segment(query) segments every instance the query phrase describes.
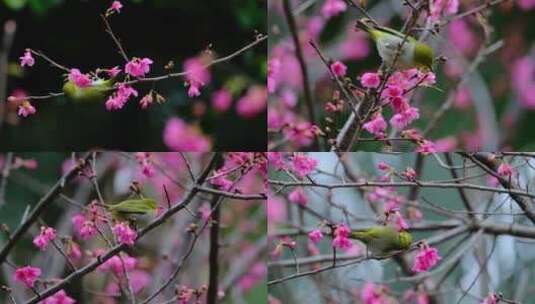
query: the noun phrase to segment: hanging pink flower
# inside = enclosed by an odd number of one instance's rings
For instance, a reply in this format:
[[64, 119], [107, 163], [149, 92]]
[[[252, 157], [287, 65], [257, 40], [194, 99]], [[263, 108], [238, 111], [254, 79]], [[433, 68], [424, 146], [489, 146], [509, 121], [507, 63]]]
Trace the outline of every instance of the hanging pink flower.
[[318, 163], [315, 159], [308, 157], [306, 154], [302, 153], [295, 153], [292, 159], [292, 172], [301, 178], [309, 174], [314, 170]]
[[280, 71], [281, 63], [279, 59], [277, 58], [272, 58], [268, 60], [267, 82], [267, 88], [269, 93], [274, 93], [276, 90], [278, 84], [277, 80], [278, 78], [278, 74]]
[[499, 299], [497, 295], [495, 293], [491, 293], [480, 303], [483, 304], [497, 304], [499, 303]]
[[112, 78], [116, 77], [122, 70], [117, 66], [114, 67], [106, 71], [109, 77]]
[[425, 244], [420, 248], [420, 251], [416, 255], [414, 264], [411, 270], [416, 273], [428, 271], [432, 267], [441, 259], [436, 248], [428, 246], [429, 245]]
[[42, 301], [41, 304], [73, 304], [77, 302], [73, 299], [74, 298], [69, 297], [63, 289], [51, 296]]
[[27, 66], [30, 67], [34, 65], [35, 63], [35, 61], [33, 57], [30, 49], [26, 49], [26, 50], [23, 56], [19, 58], [21, 67]]
[[363, 125], [363, 128], [373, 135], [378, 138], [384, 138], [386, 133], [385, 133], [387, 125], [382, 115], [378, 112], [374, 117], [374, 118], [367, 122]]
[[42, 272], [40, 268], [29, 266], [25, 266], [17, 269], [16, 270], [14, 274], [14, 278], [15, 280], [24, 284], [29, 288], [33, 288], [36, 280], [40, 276]]
[[119, 1], [113, 1], [109, 9], [111, 11], [117, 11], [115, 12], [120, 13], [120, 11], [123, 6], [121, 2]]
[[122, 222], [115, 225], [112, 230], [118, 241], [120, 243], [128, 245], [134, 245], [134, 243], [137, 237], [137, 233], [135, 230], [131, 229], [127, 223], [123, 222]]
[[323, 237], [323, 235], [320, 229], [314, 229], [308, 234], [309, 240], [316, 244], [320, 242]]
[[54, 228], [42, 226], [40, 232], [40, 234], [33, 239], [33, 244], [39, 248], [41, 250], [45, 250], [48, 245], [48, 243], [56, 238], [56, 231]]
[[343, 63], [340, 61], [336, 61], [330, 65], [330, 68], [333, 74], [339, 77], [342, 77], [346, 75], [347, 70], [347, 66]]
[[[130, 271], [136, 268], [137, 262], [136, 258], [132, 257], [125, 253], [120, 255], [122, 256], [117, 255], [113, 256], [97, 268], [100, 272], [106, 272], [111, 270], [118, 278], [124, 276], [124, 270]], [[98, 250], [96, 253], [100, 255], [105, 252], [103, 250]], [[122, 266], [124, 261], [124, 267]]]
[[321, 14], [326, 18], [330, 18], [339, 14], [343, 12], [347, 9], [347, 7], [346, 3], [342, 0], [326, 0], [321, 8]]
[[304, 206], [306, 206], [308, 199], [305, 193], [304, 192], [303, 188], [299, 187], [297, 187], [289, 194], [288, 198], [291, 202]]
[[145, 76], [150, 70], [150, 66], [153, 62], [151, 59], [147, 58], [133, 58], [131, 61], [126, 64], [125, 68], [125, 72], [133, 77], [140, 78]]
[[211, 103], [214, 109], [219, 112], [224, 112], [228, 110], [232, 105], [232, 96], [230, 92], [228, 90], [224, 89], [220, 89], [212, 94], [212, 96]]
[[239, 115], [244, 118], [252, 118], [261, 113], [265, 111], [267, 104], [267, 91], [265, 87], [256, 85], [249, 88], [246, 94], [238, 100], [236, 106], [236, 110]]
[[352, 248], [353, 244], [349, 238], [348, 237], [351, 231], [350, 230], [346, 225], [342, 224], [341, 224], [336, 227], [336, 228], [334, 232], [334, 238], [332, 241], [332, 246], [343, 250], [348, 250]]
[[374, 284], [373, 282], [366, 282], [361, 291], [361, 299], [364, 304], [387, 304], [391, 303], [391, 302], [388, 296], [386, 287], [378, 284]]
[[380, 84], [381, 80], [379, 74], [375, 73], [371, 73], [367, 72], [362, 75], [360, 79], [361, 85], [366, 88], [377, 88]]
[[32, 115], [36, 113], [36, 109], [35, 108], [28, 100], [24, 100], [19, 106], [18, 113], [19, 116], [26, 117], [30, 115]]
[[187, 123], [181, 119], [175, 117], [170, 119], [167, 123], [163, 133], [163, 141], [172, 151], [179, 151], [198, 152], [209, 151], [211, 148], [211, 140], [205, 135], [201, 131], [197, 126], [185, 124]]

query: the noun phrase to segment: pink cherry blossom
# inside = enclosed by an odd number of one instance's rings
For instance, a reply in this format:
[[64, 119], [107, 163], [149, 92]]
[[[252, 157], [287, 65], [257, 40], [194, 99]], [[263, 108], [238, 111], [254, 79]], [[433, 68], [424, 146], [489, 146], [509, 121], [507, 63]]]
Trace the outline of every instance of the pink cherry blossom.
[[72, 69], [71, 69], [69, 74], [68, 79], [74, 83], [77, 87], [81, 88], [85, 88], [91, 86], [92, 82], [92, 81], [88, 75], [84, 74], [81, 73], [79, 69], [74, 68]]
[[281, 222], [285, 219], [286, 215], [286, 209], [284, 201], [279, 197], [271, 193], [268, 196], [267, 205], [267, 209], [268, 231], [272, 231], [274, 224]]
[[304, 121], [302, 122], [292, 123], [288, 125], [284, 128], [283, 133], [288, 140], [292, 143], [297, 146], [305, 147], [312, 144], [316, 135], [315, 131], [317, 130], [317, 127], [309, 122]]
[[30, 49], [26, 49], [26, 50], [23, 56], [19, 58], [21, 62], [20, 61], [20, 66], [22, 67], [26, 66], [30, 67], [34, 65], [35, 64], [35, 60], [33, 57]]
[[301, 178], [309, 174], [314, 170], [318, 163], [318, 161], [314, 159], [307, 156], [306, 154], [302, 153], [295, 153], [293, 157], [292, 158], [292, 172]]
[[381, 161], [377, 164], [377, 168], [382, 171], [386, 171], [390, 169], [390, 166], [384, 162], [382, 161]]
[[153, 102], [153, 97], [151, 93], [149, 93], [142, 98], [139, 103], [141, 108], [143, 109], [147, 109]]
[[266, 264], [261, 262], [256, 262], [250, 269], [237, 283], [239, 287], [243, 290], [248, 290], [252, 288], [263, 281], [267, 273], [267, 269]]
[[109, 9], [110, 10], [117, 11], [115, 12], [120, 13], [120, 11], [123, 6], [121, 2], [119, 1], [113, 1]]
[[409, 227], [408, 223], [405, 220], [402, 215], [399, 211], [396, 211], [395, 214], [395, 225], [397, 230], [399, 231], [403, 231], [408, 229]]
[[511, 83], [515, 91], [519, 98], [520, 105], [528, 109], [535, 109], [535, 61], [533, 61], [529, 55], [528, 56], [522, 57], [513, 62], [511, 72], [511, 76], [512, 80]]
[[326, 18], [330, 18], [339, 14], [347, 9], [347, 5], [346, 4], [343, 0], [326, 0], [321, 8], [321, 14]]
[[353, 244], [349, 238], [348, 237], [351, 231], [350, 230], [346, 225], [342, 224], [341, 224], [336, 227], [336, 228], [334, 232], [334, 238], [332, 241], [332, 246], [343, 250], [348, 250], [352, 248]]
[[265, 87], [256, 85], [249, 88], [246, 94], [237, 101], [236, 110], [239, 115], [244, 118], [252, 118], [261, 113], [265, 111], [267, 104], [267, 91]]
[[212, 96], [211, 103], [214, 109], [219, 112], [224, 112], [228, 110], [232, 105], [232, 96], [230, 92], [228, 90], [224, 89], [220, 89], [212, 94]]
[[137, 237], [137, 233], [135, 230], [131, 229], [127, 223], [123, 222], [116, 224], [113, 228], [113, 232], [117, 239], [119, 243], [125, 244], [128, 245], [133, 245]]
[[198, 152], [209, 151], [211, 148], [211, 140], [206, 135], [202, 134], [201, 130], [196, 126], [186, 124], [183, 120], [175, 117], [170, 119], [166, 125], [163, 134], [163, 141], [172, 151], [181, 151]]
[[29, 101], [25, 100], [19, 105], [18, 114], [19, 116], [26, 117], [30, 115], [32, 115], [36, 113], [36, 109], [35, 108]]
[[323, 235], [320, 229], [314, 229], [308, 234], [309, 240], [316, 244], [320, 242], [323, 237]]
[[469, 55], [473, 53], [477, 48], [478, 38], [470, 28], [467, 22], [462, 19], [458, 19], [452, 21], [448, 26], [448, 41], [465, 55]]
[[390, 120], [391, 126], [399, 130], [403, 129], [408, 126], [411, 122], [419, 118], [419, 111], [417, 108], [413, 107], [409, 107], [404, 111], [400, 113], [394, 114], [394, 115]]
[[339, 77], [342, 77], [346, 75], [347, 70], [347, 66], [343, 63], [340, 61], [336, 61], [330, 65], [330, 68], [333, 74]]
[[51, 296], [45, 299], [40, 303], [43, 304], [73, 304], [77, 302], [73, 299], [74, 298], [69, 297], [63, 289], [62, 289]]
[[136, 152], [135, 155], [136, 159], [141, 167], [141, 172], [144, 177], [150, 178], [154, 176], [156, 170], [155, 170], [152, 158], [152, 153], [148, 152]]
[[190, 58], [184, 61], [183, 67], [185, 72], [187, 73], [185, 77], [188, 84], [189, 85], [188, 94], [189, 97], [195, 97], [200, 95], [200, 88], [208, 84], [211, 79], [211, 75], [209, 70], [205, 66], [205, 57], [201, 56]]
[[188, 91], [187, 93], [189, 97], [197, 97], [201, 95], [200, 90], [199, 84], [197, 83], [191, 82], [193, 83], [189, 83]]
[[480, 303], [483, 304], [497, 304], [499, 303], [499, 299], [497, 295], [495, 293], [491, 293]]
[[415, 181], [417, 176], [416, 172], [413, 168], [409, 167], [402, 173], [402, 176], [406, 178], [409, 181]]
[[518, 6], [522, 9], [526, 11], [529, 10], [531, 10], [535, 8], [535, 0], [519, 0], [517, 1], [516, 1]]
[[416, 291], [413, 289], [408, 289], [404, 294], [403, 299], [404, 303], [424, 304], [428, 304], [430, 303], [428, 295], [424, 292], [420, 291]]
[[122, 70], [117, 66], [116, 66], [112, 68], [107, 70], [106, 72], [110, 78], [113, 78], [117, 76]]
[[436, 248], [428, 246], [426, 243], [420, 249], [416, 255], [414, 264], [411, 270], [416, 273], [428, 271], [432, 267], [441, 259]]
[[75, 214], [71, 219], [74, 229], [78, 236], [85, 240], [86, 240], [90, 239], [95, 236], [97, 232], [96, 227], [93, 221], [86, 219], [86, 217], [82, 214]]
[[513, 172], [513, 168], [508, 164], [504, 162], [500, 164], [497, 170], [497, 173], [502, 176], [509, 178], [512, 176]]
[[361, 85], [366, 88], [377, 88], [380, 84], [381, 80], [379, 75], [377, 73], [373, 73], [367, 72], [362, 75], [360, 79]]
[[463, 109], [467, 109], [472, 103], [472, 99], [470, 89], [466, 86], [460, 86], [455, 95], [454, 105], [456, 108]]
[[416, 151], [425, 155], [433, 153], [436, 153], [437, 151], [433, 142], [428, 140], [422, 140], [424, 141], [420, 142], [418, 147], [416, 150]]
[[277, 83], [278, 74], [280, 71], [281, 63], [279, 59], [277, 58], [272, 58], [268, 60], [267, 82], [267, 88], [269, 93], [273, 93], [275, 92], [277, 88], [278, 82]]
[[296, 92], [292, 90], [286, 89], [282, 91], [279, 96], [282, 103], [283, 104], [288, 108], [293, 108], [297, 105], [298, 99]]
[[130, 86], [123, 83], [119, 85], [117, 91], [113, 95], [109, 97], [105, 104], [107, 110], [111, 111], [114, 110], [118, 110], [124, 107], [124, 106], [128, 101], [131, 96], [137, 97], [138, 93], [135, 89]]
[[288, 167], [286, 160], [283, 153], [279, 152], [268, 152], [267, 154], [269, 166], [273, 167], [276, 170], [286, 170]]
[[292, 202], [299, 205], [306, 206], [308, 199], [302, 187], [297, 187], [289, 194], [288, 199]]
[[[137, 263], [137, 259], [126, 254], [121, 254], [121, 258], [117, 255], [113, 256], [97, 268], [101, 272], [111, 271], [118, 277], [122, 277], [124, 274], [124, 270], [129, 271], [135, 269]], [[105, 251], [101, 250], [97, 250], [97, 255], [101, 255]], [[122, 266], [124, 261], [124, 267]]]
[[367, 122], [363, 125], [363, 128], [373, 135], [378, 138], [384, 138], [387, 125], [383, 117], [379, 111], [374, 117], [374, 118]]
[[438, 152], [450, 152], [455, 150], [458, 144], [458, 141], [456, 137], [452, 136], [449, 136], [444, 138], [438, 139], [435, 142], [435, 150]]
[[230, 179], [224, 168], [215, 171], [215, 175], [211, 178], [210, 183], [216, 186], [220, 189], [227, 191], [230, 191], [234, 185], [233, 181]]
[[369, 55], [370, 51], [369, 41], [368, 40], [365, 33], [358, 31], [359, 32], [354, 31], [352, 27], [350, 27], [345, 37], [345, 40], [339, 44], [339, 49], [340, 51], [346, 59], [359, 60], [366, 58]]
[[24, 284], [29, 288], [33, 288], [35, 283], [35, 282], [41, 274], [42, 273], [40, 268], [29, 266], [25, 266], [17, 269], [16, 270], [14, 274], [14, 278], [15, 280]]
[[[129, 280], [133, 293], [137, 294], [144, 290], [152, 281], [153, 277], [143, 270], [135, 269], [129, 273]], [[110, 281], [105, 289], [106, 293], [111, 294], [120, 294], [121, 288], [117, 281]]]
[[383, 285], [377, 285], [371, 282], [366, 282], [361, 291], [361, 299], [364, 304], [388, 304], [392, 302], [388, 298], [387, 294], [385, 293], [386, 289]]
[[397, 97], [401, 97], [403, 93], [403, 89], [400, 86], [396, 85], [389, 85], [383, 90], [382, 95], [384, 97], [388, 97], [392, 98]]
[[140, 78], [144, 77], [150, 70], [150, 66], [153, 62], [151, 59], [147, 58], [134, 58], [126, 64], [125, 68], [125, 72], [131, 76], [133, 77]]
[[434, 1], [430, 1], [430, 16], [429, 16], [432, 22], [434, 22], [438, 21], [441, 17], [441, 16], [445, 16], [454, 14], [458, 12], [459, 4], [459, 0], [432, 0]]
[[33, 239], [33, 244], [39, 248], [41, 250], [45, 250], [49, 242], [55, 239], [56, 237], [56, 231], [54, 228], [42, 226], [41, 229], [40, 234]]
[[81, 238], [85, 240], [87, 240], [91, 238], [97, 234], [97, 230], [94, 222], [90, 221], [84, 221], [79, 232]]
[[74, 260], [78, 260], [82, 257], [82, 253], [80, 249], [80, 246], [75, 242], [71, 240], [67, 242], [69, 243], [68, 244], [66, 249], [66, 253], [68, 257]]

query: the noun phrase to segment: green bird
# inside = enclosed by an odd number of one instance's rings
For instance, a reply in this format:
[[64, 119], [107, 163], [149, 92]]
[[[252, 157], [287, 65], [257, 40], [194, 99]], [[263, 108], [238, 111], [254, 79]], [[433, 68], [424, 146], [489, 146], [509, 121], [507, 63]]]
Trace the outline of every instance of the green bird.
[[375, 226], [362, 230], [356, 230], [352, 231], [349, 237], [355, 239], [357, 239], [366, 244], [367, 249], [371, 251], [374, 256], [385, 256], [397, 251], [401, 251], [408, 250], [411, 246], [412, 242], [412, 238], [411, 234], [405, 231], [398, 232], [394, 227], [386, 226]]
[[146, 198], [140, 199], [128, 199], [116, 204], [109, 204], [105, 205], [105, 208], [112, 213], [112, 217], [120, 219], [127, 219], [133, 216], [146, 215], [155, 215], [157, 210], [157, 203], [154, 199]]
[[356, 27], [367, 32], [375, 43], [379, 54], [382, 59], [388, 66], [392, 67], [397, 53], [399, 52], [394, 68], [423, 68], [433, 71], [434, 54], [433, 49], [427, 44], [420, 42], [411, 36], [408, 36], [404, 42], [405, 34], [390, 28], [380, 26], [371, 20], [366, 18], [362, 18], [356, 22]]
[[63, 87], [63, 91], [67, 97], [73, 101], [85, 103], [94, 102], [104, 101], [111, 89], [114, 83], [114, 79], [97, 79], [92, 82], [91, 86], [83, 88], [76, 86], [72, 81], [68, 80], [65, 83]]

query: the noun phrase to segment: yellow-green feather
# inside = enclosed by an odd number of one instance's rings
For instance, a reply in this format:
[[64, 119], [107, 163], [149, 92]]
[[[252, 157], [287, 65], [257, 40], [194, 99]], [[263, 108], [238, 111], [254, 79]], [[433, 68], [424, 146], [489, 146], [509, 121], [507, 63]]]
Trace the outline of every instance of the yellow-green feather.
[[92, 85], [85, 88], [81, 88], [77, 86], [70, 80], [66, 82], [63, 87], [63, 91], [68, 98], [76, 102], [95, 102], [104, 101], [106, 97], [109, 93], [114, 81], [111, 79], [107, 80], [100, 80], [94, 81]]
[[155, 214], [157, 209], [157, 203], [154, 199], [146, 198], [141, 199], [132, 199], [126, 200], [116, 204], [108, 205], [105, 207], [113, 214], [118, 216], [121, 215], [131, 215], [135, 214], [139, 215], [148, 214]]
[[412, 236], [405, 231], [399, 232], [394, 228], [389, 226], [375, 226], [368, 229], [356, 231], [352, 231], [351, 237], [359, 240], [366, 244], [369, 249], [375, 254], [387, 254], [393, 251], [408, 250], [412, 242]]

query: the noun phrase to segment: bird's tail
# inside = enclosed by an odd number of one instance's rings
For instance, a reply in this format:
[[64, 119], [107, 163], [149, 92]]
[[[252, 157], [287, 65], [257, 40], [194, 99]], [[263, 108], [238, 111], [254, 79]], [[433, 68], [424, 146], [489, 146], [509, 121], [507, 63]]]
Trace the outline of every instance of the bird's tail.
[[369, 234], [365, 231], [352, 231], [350, 235], [351, 238], [355, 239], [366, 242], [365, 241], [369, 240]]

